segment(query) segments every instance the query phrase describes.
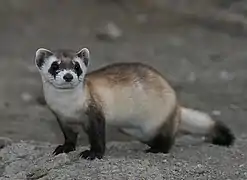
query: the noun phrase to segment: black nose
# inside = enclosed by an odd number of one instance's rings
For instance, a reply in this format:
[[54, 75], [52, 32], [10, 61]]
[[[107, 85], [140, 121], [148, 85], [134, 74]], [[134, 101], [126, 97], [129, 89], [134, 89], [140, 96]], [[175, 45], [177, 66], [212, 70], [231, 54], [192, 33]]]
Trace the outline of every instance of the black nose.
[[68, 73], [64, 75], [63, 78], [66, 82], [71, 82], [73, 78], [72, 74]]

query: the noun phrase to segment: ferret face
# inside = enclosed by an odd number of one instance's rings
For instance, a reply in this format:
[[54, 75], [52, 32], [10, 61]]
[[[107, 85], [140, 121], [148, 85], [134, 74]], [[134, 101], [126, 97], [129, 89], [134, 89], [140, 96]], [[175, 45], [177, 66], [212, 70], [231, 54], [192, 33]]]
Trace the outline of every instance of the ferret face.
[[74, 88], [82, 82], [85, 76], [87, 69], [89, 58], [89, 50], [86, 48], [81, 49], [79, 52], [75, 52], [68, 50], [58, 50], [53, 52], [49, 50], [42, 48], [41, 48], [36, 51], [35, 62], [36, 65], [39, 70], [41, 76], [43, 80], [43, 83], [48, 83], [52, 84], [55, 88], [60, 89], [72, 89]]

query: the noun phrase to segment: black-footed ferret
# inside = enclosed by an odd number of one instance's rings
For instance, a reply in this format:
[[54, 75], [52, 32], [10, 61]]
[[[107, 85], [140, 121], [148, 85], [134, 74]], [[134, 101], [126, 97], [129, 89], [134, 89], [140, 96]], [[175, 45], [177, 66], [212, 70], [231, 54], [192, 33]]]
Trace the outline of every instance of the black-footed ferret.
[[109, 65], [89, 73], [87, 71], [90, 58], [90, 54], [88, 49], [84, 48], [77, 52], [70, 50], [61, 50], [51, 51], [40, 47], [36, 52], [35, 63], [40, 73], [42, 79], [44, 96], [49, 108], [55, 115], [65, 138], [64, 144], [59, 146], [55, 149], [54, 154], [65, 153], [75, 150], [77, 139], [77, 135], [79, 130], [77, 127], [80, 123], [88, 136], [90, 145], [90, 149], [80, 153], [81, 157], [88, 159], [103, 158], [105, 151], [105, 123], [115, 126], [122, 132], [135, 138], [141, 142], [147, 144], [150, 148], [145, 152], [159, 153], [157, 152], [168, 153], [174, 143], [177, 132], [205, 136], [208, 142], [219, 145], [228, 146], [234, 142], [234, 136], [228, 127], [219, 121], [214, 121], [208, 114], [198, 111], [180, 106], [174, 90], [160, 73], [152, 67], [139, 63], [118, 63]]

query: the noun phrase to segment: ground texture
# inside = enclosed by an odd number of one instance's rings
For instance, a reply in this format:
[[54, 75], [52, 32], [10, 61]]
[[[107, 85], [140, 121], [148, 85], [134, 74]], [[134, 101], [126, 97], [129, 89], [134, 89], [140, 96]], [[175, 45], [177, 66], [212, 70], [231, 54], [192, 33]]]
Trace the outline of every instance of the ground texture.
[[[158, 7], [141, 1], [79, 0], [72, 1], [58, 0], [50, 1], [11, 0], [0, 2], [0, 37], [1, 41], [0, 46], [0, 136], [12, 139], [13, 144], [4, 148], [0, 151], [2, 179], [22, 179], [27, 176], [31, 179], [40, 173], [43, 179], [67, 179], [67, 175], [74, 179], [163, 179], [237, 179], [247, 179], [246, 172], [246, 148], [247, 144], [245, 138], [247, 122], [246, 90], [247, 84], [247, 70], [246, 6], [246, 2], [240, 0], [232, 4], [228, 1], [218, 1], [213, 5], [204, 0], [188, 0], [178, 6], [179, 0], [169, 1], [159, 1]], [[69, 155], [61, 155], [57, 157], [51, 157], [49, 153], [54, 149], [54, 144], [63, 143], [62, 135], [54, 118], [49, 111], [36, 100], [41, 94], [41, 85], [39, 76], [34, 66], [34, 54], [38, 47], [44, 47], [49, 49], [62, 48], [68, 48], [79, 49], [86, 46], [91, 50], [92, 58], [90, 64], [90, 70], [115, 62], [122, 62], [139, 61], [153, 66], [165, 75], [177, 91], [179, 99], [183, 105], [202, 110], [227, 124], [237, 137], [237, 143], [232, 148], [225, 148], [203, 144], [192, 145], [194, 141], [183, 140], [181, 144], [177, 143], [170, 155], [146, 155], [140, 152], [142, 146], [136, 143], [122, 144], [109, 142], [130, 139], [110, 129], [107, 136], [109, 144], [109, 148], [105, 159], [101, 161], [88, 162], [77, 158], [78, 151]], [[111, 32], [108, 38], [99, 34], [107, 25]], [[87, 145], [86, 136], [82, 133], [79, 143], [79, 147]], [[0, 139], [3, 144], [7, 141]], [[121, 30], [116, 30], [113, 25]]]
[[[66, 180], [103, 179], [111, 180], [134, 179], [151, 179], [160, 180], [164, 179], [179, 180], [185, 179], [190, 180], [194, 179], [201, 180], [219, 180], [224, 179], [239, 180], [243, 180], [247, 179], [247, 167], [246, 163], [247, 159], [246, 151], [247, 145], [247, 141], [245, 137], [238, 140], [233, 148], [225, 148], [207, 145], [198, 143], [196, 144], [187, 139], [183, 139], [182, 143], [177, 143], [170, 154], [147, 154], [142, 151], [147, 147], [136, 142], [128, 143], [124, 143], [114, 142], [108, 143], [106, 155], [102, 160], [97, 160], [91, 161], [78, 158], [80, 153], [86, 147], [78, 147], [77, 151], [67, 154], [61, 154], [55, 157], [50, 153], [54, 150], [55, 146], [47, 143], [27, 142], [21, 142], [8, 146], [0, 151], [1, 162], [0, 165], [0, 172], [2, 176], [1, 180], [15, 180], [28, 179], [51, 180], [55, 179]], [[184, 143], [187, 141], [190, 145]]]

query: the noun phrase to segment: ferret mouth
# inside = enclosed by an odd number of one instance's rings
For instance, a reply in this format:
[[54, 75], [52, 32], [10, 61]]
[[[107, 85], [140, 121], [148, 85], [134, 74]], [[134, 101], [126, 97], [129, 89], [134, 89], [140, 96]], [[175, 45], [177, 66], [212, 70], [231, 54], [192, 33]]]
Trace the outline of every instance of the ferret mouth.
[[73, 89], [79, 85], [79, 83], [77, 84], [70, 83], [66, 83], [62, 85], [58, 85], [50, 82], [50, 83], [53, 87], [57, 89], [66, 90]]
[[73, 89], [78, 85], [76, 84], [77, 85], [69, 83], [61, 86], [59, 86], [55, 85], [55, 88], [60, 89], [65, 89], [63, 90], [69, 89]]
[[67, 87], [61, 86], [55, 86], [56, 89], [64, 89], [65, 90], [70, 89], [74, 89], [76, 87], [74, 86]]

